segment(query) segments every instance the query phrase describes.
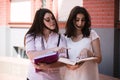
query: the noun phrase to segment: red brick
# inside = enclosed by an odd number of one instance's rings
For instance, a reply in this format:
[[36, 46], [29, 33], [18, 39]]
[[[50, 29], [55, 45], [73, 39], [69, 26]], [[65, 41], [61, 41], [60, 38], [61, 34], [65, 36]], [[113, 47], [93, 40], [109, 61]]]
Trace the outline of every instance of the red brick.
[[83, 6], [87, 9], [91, 16], [92, 21], [92, 25], [99, 27], [105, 27], [109, 28], [114, 27], [114, 0], [84, 0], [83, 2]]

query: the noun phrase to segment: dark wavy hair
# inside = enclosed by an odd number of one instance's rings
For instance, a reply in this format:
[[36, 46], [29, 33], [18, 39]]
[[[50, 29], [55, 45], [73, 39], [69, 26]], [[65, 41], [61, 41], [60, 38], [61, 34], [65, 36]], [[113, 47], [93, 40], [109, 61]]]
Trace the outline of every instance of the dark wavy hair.
[[[35, 15], [34, 20], [30, 28], [26, 34], [25, 37], [27, 34], [31, 34], [29, 35], [34, 37], [34, 40], [36, 36], [39, 35], [43, 35], [44, 28], [46, 27], [46, 26], [43, 21], [45, 13], [46, 14], [47, 13], [51, 13], [53, 17], [55, 20], [55, 24], [56, 26], [54, 30], [52, 30], [53, 32], [58, 33], [59, 30], [57, 22], [53, 13], [48, 9], [44, 8], [39, 8], [41, 9], [37, 10]], [[23, 40], [25, 41], [25, 39]], [[23, 43], [25, 44], [25, 42]]]
[[82, 31], [83, 37], [89, 37], [91, 28], [90, 29], [91, 24], [91, 20], [90, 16], [88, 12], [84, 7], [76, 6], [71, 10], [71, 11], [68, 18], [65, 28], [66, 30], [65, 29], [65, 34], [67, 37], [76, 36], [76, 29], [73, 22], [76, 18], [77, 14], [83, 14], [85, 17], [85, 24], [83, 28], [82, 27]]

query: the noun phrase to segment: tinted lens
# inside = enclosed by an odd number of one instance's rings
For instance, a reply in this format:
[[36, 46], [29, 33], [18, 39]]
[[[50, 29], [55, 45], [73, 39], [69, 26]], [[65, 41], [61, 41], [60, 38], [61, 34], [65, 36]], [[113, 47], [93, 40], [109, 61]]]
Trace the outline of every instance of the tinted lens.
[[43, 19], [47, 22], [50, 22], [50, 20], [55, 20], [55, 18], [45, 18]]

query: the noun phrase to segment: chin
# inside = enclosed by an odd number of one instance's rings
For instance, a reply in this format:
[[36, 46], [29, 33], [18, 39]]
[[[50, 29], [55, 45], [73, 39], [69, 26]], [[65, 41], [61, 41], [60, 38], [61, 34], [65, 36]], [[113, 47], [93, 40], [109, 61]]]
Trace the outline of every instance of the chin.
[[55, 28], [55, 26], [51, 26], [50, 29], [54, 30]]
[[81, 30], [83, 28], [81, 27], [76, 27], [76, 29]]

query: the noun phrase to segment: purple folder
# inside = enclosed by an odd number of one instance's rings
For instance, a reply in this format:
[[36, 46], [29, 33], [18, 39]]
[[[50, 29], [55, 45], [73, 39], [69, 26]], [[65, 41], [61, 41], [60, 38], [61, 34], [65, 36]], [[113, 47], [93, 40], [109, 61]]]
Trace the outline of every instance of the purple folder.
[[[54, 52], [50, 52], [48, 53], [47, 53], [38, 57], [35, 58], [34, 61], [35, 64], [43, 63], [50, 64], [56, 62], [57, 62], [58, 58], [58, 53]], [[43, 71], [41, 70], [40, 70], [36, 69], [36, 72]]]

